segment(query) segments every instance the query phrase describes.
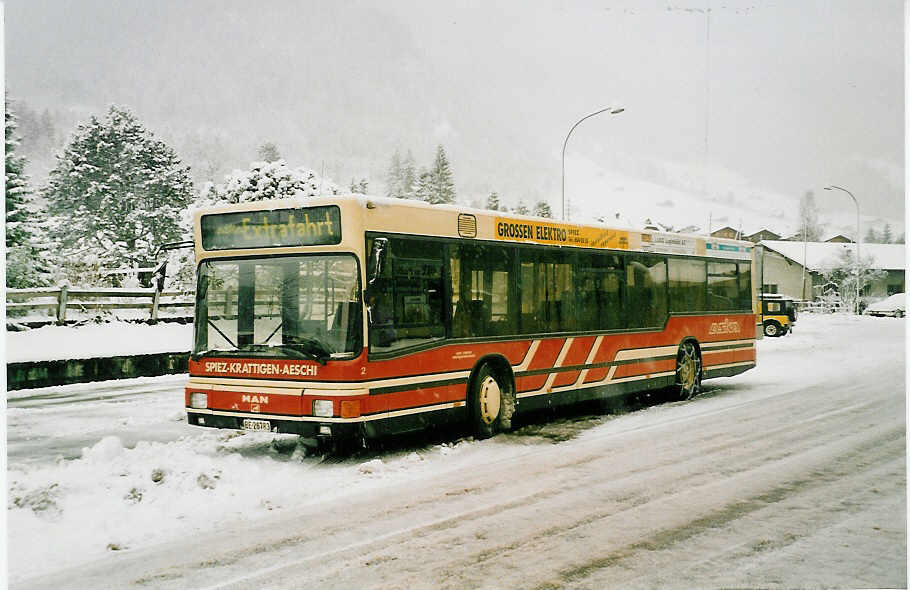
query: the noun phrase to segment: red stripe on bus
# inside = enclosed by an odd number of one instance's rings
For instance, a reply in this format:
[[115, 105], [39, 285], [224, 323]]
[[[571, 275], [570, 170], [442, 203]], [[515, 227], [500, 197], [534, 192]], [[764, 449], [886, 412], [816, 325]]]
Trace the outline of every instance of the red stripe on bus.
[[[561, 363], [562, 367], [584, 365], [596, 338], [594, 337], [581, 337], [574, 340], [566, 356]], [[554, 387], [559, 387], [571, 385], [576, 381], [581, 371], [570, 371], [572, 372], [561, 373], [557, 376], [553, 384]]]
[[527, 370], [535, 370], [539, 369], [552, 368], [565, 342], [566, 338], [552, 338], [541, 341], [538, 347], [535, 356]]
[[516, 389], [519, 393], [539, 390], [545, 383], [549, 374], [542, 374], [538, 375], [523, 377], [518, 377], [515, 379], [516, 383]]
[[671, 360], [655, 361], [650, 361], [631, 364], [627, 364], [618, 366], [613, 378], [618, 379], [633, 376], [639, 376], [662, 372], [668, 372], [675, 371], [675, 360]]
[[600, 381], [604, 379], [609, 371], [609, 367], [605, 368], [600, 368], [589, 370], [583, 383], [590, 383]]
[[466, 384], [456, 384], [445, 386], [411, 390], [380, 396], [389, 398], [389, 407], [391, 411], [451, 402], [464, 401], [466, 393]]

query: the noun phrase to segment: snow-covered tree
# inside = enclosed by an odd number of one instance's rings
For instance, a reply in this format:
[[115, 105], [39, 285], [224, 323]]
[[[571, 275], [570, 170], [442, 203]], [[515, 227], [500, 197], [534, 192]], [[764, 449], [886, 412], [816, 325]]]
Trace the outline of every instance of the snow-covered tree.
[[195, 203], [196, 207], [225, 203], [237, 203], [296, 197], [311, 197], [319, 195], [334, 195], [340, 192], [334, 183], [319, 178], [315, 172], [305, 167], [291, 168], [282, 160], [274, 162], [252, 162], [248, 171], [236, 171], [226, 176], [224, 184], [217, 185], [207, 182]]
[[352, 178], [350, 186], [350, 192], [358, 194], [368, 194], [368, 182], [365, 178], [358, 181]]
[[552, 218], [552, 213], [550, 205], [544, 200], [540, 200], [535, 204], [534, 211], [534, 215], [539, 217]]
[[282, 159], [278, 148], [276, 144], [272, 142], [267, 142], [260, 146], [257, 153], [260, 160], [271, 163]]
[[433, 194], [433, 177], [431, 173], [427, 171], [422, 171], [418, 179], [415, 194], [415, 199], [423, 201], [430, 202]]
[[488, 196], [485, 207], [488, 210], [495, 211], [499, 211], [501, 206], [499, 196], [495, 191]]
[[513, 210], [514, 213], [522, 215], [529, 215], [530, 211], [523, 201], [519, 200], [517, 205]]
[[894, 238], [890, 224], [886, 223], [882, 232], [881, 239], [881, 243], [889, 244], [893, 242]]
[[43, 192], [53, 217], [50, 229], [67, 265], [72, 269], [81, 263], [104, 267], [150, 264], [159, 244], [185, 238], [178, 221], [192, 198], [192, 186], [188, 167], [182, 166], [176, 152], [149, 132], [128, 109], [112, 106], [102, 120], [93, 116], [88, 122], [78, 126], [50, 174]]
[[[819, 223], [818, 214], [818, 209], [815, 200], [813, 191], [807, 191], [800, 200], [799, 207], [799, 228], [797, 235], [799, 240], [816, 241], [820, 241], [824, 230], [824, 224]], [[802, 236], [805, 230], [805, 238]]]
[[861, 256], [858, 269], [855, 263], [854, 249], [843, 249], [837, 257], [824, 264], [821, 273], [826, 283], [837, 285], [837, 291], [844, 306], [852, 309], [855, 305], [857, 278], [859, 282], [859, 288], [860, 294], [864, 287], [873, 281], [881, 279], [888, 275], [885, 270], [873, 268], [874, 259], [869, 256]]
[[878, 235], [876, 231], [873, 227], [870, 227], [867, 232], [863, 242], [867, 243], [879, 243], [879, 239]]
[[21, 139], [17, 132], [17, 120], [12, 110], [7, 96], [5, 102], [5, 212], [6, 246], [9, 247], [27, 243], [31, 237], [29, 229], [29, 221], [33, 213], [29, 207], [31, 192], [29, 185], [29, 180], [25, 173], [26, 159], [17, 154]]
[[437, 146], [436, 155], [433, 166], [430, 171], [431, 179], [431, 189], [426, 202], [433, 204], [447, 204], [455, 202], [456, 196], [453, 178], [449, 163], [442, 145]]
[[393, 155], [388, 171], [386, 181], [387, 187], [386, 196], [390, 198], [403, 198], [402, 166], [399, 152], [396, 150]]
[[50, 272], [39, 234], [39, 213], [33, 201], [29, 180], [25, 173], [26, 159], [16, 154], [21, 143], [17, 131], [17, 122], [8, 97], [5, 97], [5, 203], [6, 217], [5, 221], [6, 237], [6, 285], [10, 288], [24, 288], [47, 284], [50, 279]]
[[412, 154], [409, 149], [406, 157], [401, 164], [401, 174], [400, 197], [408, 199], [416, 199], [417, 186], [418, 180], [415, 162]]

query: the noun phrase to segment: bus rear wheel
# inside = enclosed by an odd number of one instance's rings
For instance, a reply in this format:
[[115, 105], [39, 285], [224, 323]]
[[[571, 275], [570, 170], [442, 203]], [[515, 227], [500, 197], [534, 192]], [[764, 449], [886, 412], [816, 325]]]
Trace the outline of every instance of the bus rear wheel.
[[500, 429], [504, 406], [504, 394], [506, 389], [494, 370], [486, 363], [478, 371], [473, 382], [470, 394], [470, 413], [472, 430], [475, 438], [482, 439], [491, 437]]
[[699, 350], [692, 341], [686, 341], [681, 344], [677, 355], [676, 370], [676, 386], [675, 384], [676, 395], [679, 400], [687, 400], [693, 398], [700, 390], [702, 375], [702, 362]]

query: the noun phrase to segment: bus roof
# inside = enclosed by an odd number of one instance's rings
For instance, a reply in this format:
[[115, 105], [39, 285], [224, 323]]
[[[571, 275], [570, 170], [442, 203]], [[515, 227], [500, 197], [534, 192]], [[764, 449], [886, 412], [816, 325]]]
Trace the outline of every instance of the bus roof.
[[457, 204], [444, 205], [411, 200], [351, 194], [308, 197], [220, 205], [200, 209], [195, 212], [195, 224], [198, 230], [201, 216], [250, 211], [269, 211], [331, 205], [341, 207], [343, 223], [347, 224], [358, 212], [365, 231], [473, 239], [489, 241], [537, 244], [556, 246], [681, 254], [744, 260], [751, 259], [753, 246], [751, 242], [705, 236], [611, 227], [597, 224], [581, 224], [505, 212], [475, 209]]

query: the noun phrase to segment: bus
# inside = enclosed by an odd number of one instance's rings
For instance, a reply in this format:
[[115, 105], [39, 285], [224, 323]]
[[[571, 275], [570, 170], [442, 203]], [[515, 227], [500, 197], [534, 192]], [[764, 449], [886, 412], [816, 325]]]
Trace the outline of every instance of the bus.
[[697, 394], [704, 379], [735, 375], [756, 366], [756, 300], [752, 243], [725, 239], [567, 223], [547, 219], [405, 200], [351, 195], [235, 204], [199, 210], [193, 219], [197, 280], [193, 346], [184, 398], [190, 425], [295, 434], [331, 446], [352, 438], [362, 441], [453, 422], [466, 426], [480, 439], [510, 428], [515, 413], [646, 390], [663, 389], [682, 401]]

